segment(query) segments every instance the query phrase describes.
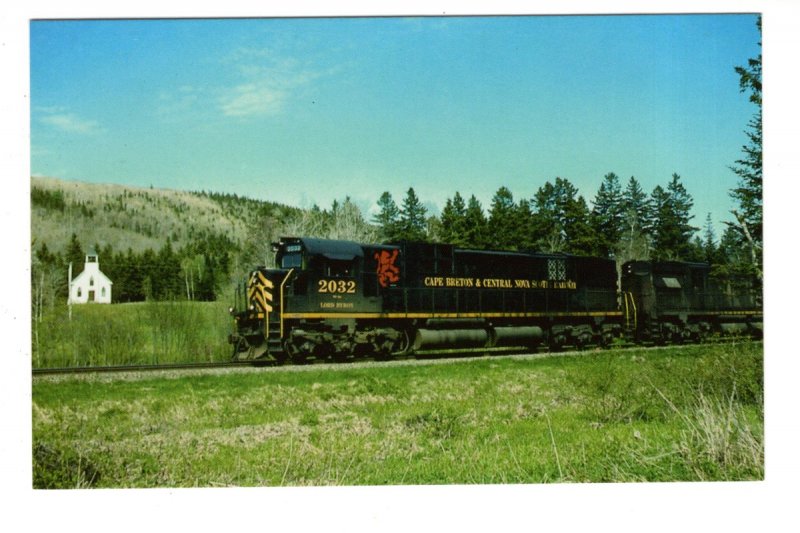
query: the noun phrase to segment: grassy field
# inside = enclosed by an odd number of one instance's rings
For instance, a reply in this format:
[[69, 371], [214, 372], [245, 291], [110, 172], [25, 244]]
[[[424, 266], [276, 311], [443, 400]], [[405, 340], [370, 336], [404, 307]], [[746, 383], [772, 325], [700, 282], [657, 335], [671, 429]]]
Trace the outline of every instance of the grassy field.
[[99, 365], [146, 364], [228, 360], [232, 350], [227, 341], [231, 326], [227, 302], [151, 302], [105, 305], [74, 305], [70, 320], [66, 306], [50, 310], [44, 316], [41, 322], [34, 322], [32, 328], [32, 364], [34, 368]]
[[737, 341], [729, 344], [644, 350], [619, 350], [552, 357], [489, 357], [451, 361], [234, 370], [217, 373], [51, 378], [36, 378], [33, 383], [33, 480], [36, 488], [467, 484], [705, 480], [758, 480], [764, 477], [762, 344]]

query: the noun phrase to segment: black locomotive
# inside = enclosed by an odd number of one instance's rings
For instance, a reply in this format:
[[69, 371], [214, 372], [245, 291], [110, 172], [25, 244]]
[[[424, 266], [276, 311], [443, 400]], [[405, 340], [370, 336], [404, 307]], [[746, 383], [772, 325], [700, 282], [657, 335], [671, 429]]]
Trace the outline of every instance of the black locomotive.
[[482, 348], [510, 346], [556, 350], [566, 347], [607, 346], [617, 338], [646, 343], [694, 341], [716, 332], [760, 335], [762, 320], [759, 292], [750, 285], [713, 283], [707, 264], [630, 262], [622, 266], [621, 283], [613, 260], [564, 254], [467, 250], [450, 245], [406, 242], [378, 245], [308, 238], [284, 238], [273, 245], [278, 269], [257, 268], [237, 290], [236, 303], [231, 310], [235, 323], [229, 339], [234, 346], [234, 359], [300, 363], [318, 359], [346, 360], [366, 356], [388, 359], [395, 355], [445, 348]]
[[665, 342], [702, 341], [711, 334], [742, 334], [760, 338], [763, 333], [763, 314], [760, 290], [751, 278], [730, 276], [722, 278], [711, 278], [709, 265], [705, 263], [633, 261], [623, 264], [621, 276], [622, 298], [627, 314], [633, 317], [634, 323], [626, 329], [636, 342]]

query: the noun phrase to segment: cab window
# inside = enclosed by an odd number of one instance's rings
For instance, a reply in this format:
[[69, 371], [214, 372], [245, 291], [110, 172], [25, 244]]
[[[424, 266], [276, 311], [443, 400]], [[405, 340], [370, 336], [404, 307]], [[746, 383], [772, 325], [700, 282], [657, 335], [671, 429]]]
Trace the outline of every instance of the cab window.
[[302, 257], [301, 253], [291, 253], [281, 256], [281, 268], [283, 269], [300, 268], [302, 265]]

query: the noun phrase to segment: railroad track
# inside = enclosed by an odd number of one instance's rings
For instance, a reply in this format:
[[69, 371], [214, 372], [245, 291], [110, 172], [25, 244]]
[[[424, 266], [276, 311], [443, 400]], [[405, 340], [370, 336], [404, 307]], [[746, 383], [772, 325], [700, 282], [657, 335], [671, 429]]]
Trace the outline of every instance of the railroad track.
[[[217, 362], [149, 364], [71, 367], [35, 368], [31, 370], [33, 376], [62, 375], [78, 374], [140, 372], [172, 370], [215, 369], [240, 367], [256, 367], [281, 366], [267, 361], [223, 361]], [[483, 355], [509, 355], [530, 352], [529, 350], [502, 348], [504, 349], [470, 350], [456, 350], [424, 351], [414, 355], [405, 355], [397, 356], [391, 359], [395, 361], [411, 359], [461, 358], [476, 357]], [[301, 365], [293, 365], [289, 363], [282, 366], [307, 366], [326, 364], [346, 366], [355, 362], [375, 362], [379, 364], [386, 361], [368, 357], [356, 360], [336, 361], [324, 359], [311, 360]]]
[[[310, 366], [327, 364], [347, 366], [356, 362], [373, 362], [380, 364], [388, 361], [369, 357], [364, 357], [356, 360], [336, 361], [324, 359], [311, 360], [301, 365], [293, 365], [289, 363], [282, 365], [278, 365], [265, 361], [235, 361], [184, 363], [119, 365], [101, 366], [67, 367], [37, 368], [32, 369], [32, 375], [37, 376], [106, 373], [144, 372], [169, 370], [216, 369], [240, 367], [295, 366]], [[500, 348], [457, 350], [426, 350], [413, 355], [400, 355], [393, 357], [389, 361], [451, 359], [470, 358], [486, 356], [518, 355], [540, 353], [551, 353], [546, 351], [508, 347]]]
[[[106, 366], [37, 368], [32, 369], [32, 375], [36, 376], [105, 373], [144, 372], [171, 370], [193, 370], [254, 367], [281, 366], [273, 363], [262, 361], [223, 361], [217, 362], [118, 365]], [[394, 357], [390, 361], [474, 358], [484, 356], [523, 355], [570, 355], [593, 352], [597, 347], [589, 347], [583, 350], [577, 349], [570, 349], [554, 352], [543, 350], [536, 350], [513, 348], [501, 348], [469, 350], [439, 350], [423, 351], [413, 355], [406, 355]], [[302, 365], [287, 364], [282, 366], [309, 366], [326, 364], [345, 367], [356, 362], [374, 362], [379, 365], [388, 361], [366, 358], [361, 358], [356, 361], [346, 361], [314, 360]], [[655, 349], [680, 346], [690, 346], [694, 344], [659, 346], [642, 346], [626, 343], [617, 346], [613, 349], [623, 350], [641, 348], [648, 348]], [[725, 342], [725, 338], [709, 340], [704, 344], [714, 344]]]
[[[282, 365], [266, 361], [233, 361], [194, 363], [146, 364], [99, 366], [69, 367], [36, 368], [32, 369], [32, 376], [65, 375], [90, 374], [162, 371], [168, 370], [219, 369], [227, 368], [291, 366], [337, 365], [346, 366], [355, 362], [375, 362], [379, 364], [387, 361], [367, 357], [349, 361], [335, 361], [324, 359], [311, 360], [303, 364], [295, 364], [287, 363]], [[484, 353], [472, 352], [462, 352], [438, 353], [426, 352], [413, 356], [398, 356], [391, 359], [393, 361], [416, 359], [423, 360], [441, 358], [457, 358], [478, 357]], [[500, 353], [488, 352], [484, 355], [503, 355], [524, 353], [522, 351], [507, 351]]]
[[180, 363], [160, 364], [144, 364], [101, 366], [71, 367], [37, 368], [32, 369], [32, 376], [73, 374], [94, 373], [108, 373], [141, 372], [170, 370], [201, 369], [212, 369], [236, 367], [251, 366], [258, 366], [258, 363], [247, 361], [241, 362], [229, 361], [221, 362]]

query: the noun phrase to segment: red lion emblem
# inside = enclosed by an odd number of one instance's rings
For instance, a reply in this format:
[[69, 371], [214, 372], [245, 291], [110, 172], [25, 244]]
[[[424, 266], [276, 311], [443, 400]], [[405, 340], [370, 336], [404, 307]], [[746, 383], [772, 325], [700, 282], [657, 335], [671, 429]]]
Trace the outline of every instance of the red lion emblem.
[[376, 252], [373, 257], [377, 260], [377, 268], [378, 280], [381, 286], [385, 288], [391, 283], [399, 282], [399, 268], [394, 264], [400, 251], [396, 249], [391, 252], [386, 251]]

